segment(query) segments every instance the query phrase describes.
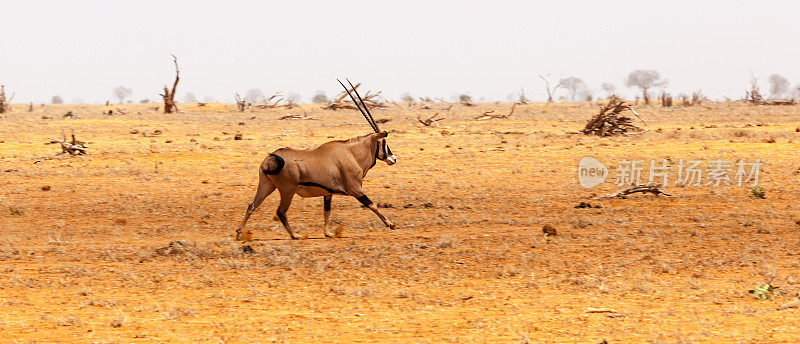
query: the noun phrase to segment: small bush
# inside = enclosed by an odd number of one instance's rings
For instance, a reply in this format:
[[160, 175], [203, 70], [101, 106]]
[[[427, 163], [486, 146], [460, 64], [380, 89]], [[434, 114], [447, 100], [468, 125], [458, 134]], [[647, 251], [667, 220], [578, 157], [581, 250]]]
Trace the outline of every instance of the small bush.
[[751, 187], [750, 189], [750, 193], [751, 197], [762, 199], [766, 199], [765, 198], [766, 191], [763, 188], [759, 187], [755, 186], [757, 187]]

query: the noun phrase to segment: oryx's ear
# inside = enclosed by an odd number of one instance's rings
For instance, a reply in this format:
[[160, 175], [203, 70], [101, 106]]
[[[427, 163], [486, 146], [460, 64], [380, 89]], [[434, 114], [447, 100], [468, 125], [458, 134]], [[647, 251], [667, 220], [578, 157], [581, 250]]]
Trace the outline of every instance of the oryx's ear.
[[388, 133], [385, 131], [381, 131], [383, 132], [378, 133], [377, 138], [380, 139], [384, 138], [388, 136]]

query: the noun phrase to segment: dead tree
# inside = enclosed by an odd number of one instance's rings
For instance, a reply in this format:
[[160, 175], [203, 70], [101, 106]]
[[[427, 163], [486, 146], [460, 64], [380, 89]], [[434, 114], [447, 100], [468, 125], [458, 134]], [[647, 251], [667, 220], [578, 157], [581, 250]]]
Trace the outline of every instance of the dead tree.
[[553, 95], [555, 92], [561, 85], [560, 83], [551, 88], [548, 78], [551, 74], [547, 74], [545, 75], [539, 75], [539, 77], [543, 80], [545, 84], [545, 88], [547, 96], [547, 103], [552, 103], [553, 101]]
[[517, 104], [524, 105], [526, 105], [530, 103], [530, 101], [526, 96], [524, 92], [524, 89], [520, 89], [520, 92], [518, 97]]
[[611, 194], [600, 196], [594, 197], [593, 199], [613, 198], [617, 197], [622, 198], [626, 198], [625, 196], [630, 194], [637, 193], [651, 193], [655, 195], [659, 195], [662, 194], [666, 196], [672, 196], [661, 189], [662, 184], [647, 183], [649, 184], [632, 185], [628, 187]]
[[662, 106], [665, 107], [672, 107], [673, 103], [673, 99], [671, 95], [669, 93], [663, 92], [661, 96]]
[[34, 110], [34, 106], [32, 102], [30, 102], [28, 108], [28, 112], [33, 112]]
[[15, 95], [15, 93], [12, 93], [10, 97], [7, 98], [5, 91], [5, 87], [4, 85], [0, 85], [0, 114], [4, 113], [8, 111], [11, 111], [11, 107], [10, 103], [13, 98]]
[[760, 92], [758, 84], [758, 80], [751, 71], [750, 74], [751, 75], [750, 82], [750, 90], [746, 90], [746, 100], [751, 103], [757, 105], [762, 105], [766, 103], [763, 97]]
[[86, 155], [86, 149], [88, 148], [84, 142], [77, 141], [73, 130], [71, 134], [71, 141], [67, 141], [64, 131], [62, 131], [62, 140], [55, 139], [51, 139], [51, 143], [60, 143], [62, 151], [55, 155], [60, 155], [66, 153], [70, 154], [71, 156], [80, 155]]
[[439, 126], [438, 121], [445, 119], [445, 117], [438, 118], [439, 114], [438, 112], [424, 120], [419, 116], [417, 116], [418, 121], [425, 126], [433, 126], [437, 127]]
[[241, 98], [239, 94], [237, 93], [235, 93], [235, 100], [237, 107], [240, 112], [244, 112], [245, 110], [247, 105], [245, 100]]
[[487, 111], [480, 115], [475, 117], [474, 120], [478, 120], [478, 121], [482, 120], [497, 119], [506, 119], [510, 117], [514, 112], [517, 104], [515, 103], [514, 103], [509, 113], [505, 115], [499, 114], [494, 114], [493, 115], [494, 111]]
[[176, 72], [176, 76], [171, 91], [165, 84], [164, 89], [164, 93], [159, 95], [163, 96], [162, 97], [164, 102], [164, 113], [169, 113], [178, 112], [179, 110], [174, 100], [176, 92], [177, 85], [179, 81], [179, 67], [177, 62], [177, 58], [173, 55], [172, 55], [175, 66]]
[[627, 104], [616, 96], [612, 96], [606, 105], [602, 106], [599, 113], [591, 118], [587, 123], [585, 127], [581, 132], [587, 135], [608, 136], [620, 134], [625, 134], [629, 132], [643, 132], [643, 129], [633, 124], [631, 118], [621, 114], [625, 110], [630, 110], [638, 118], [644, 122], [632, 106]]
[[[337, 95], [334, 99], [321, 108], [326, 109], [334, 110], [341, 109], [358, 109], [351, 100], [344, 100], [348, 93], [343, 91]], [[386, 104], [380, 98], [381, 91], [374, 93], [368, 90], [364, 96], [362, 97], [363, 101], [367, 108], [386, 108]], [[355, 91], [362, 84], [358, 83], [348, 90], [351, 93]]]
[[683, 93], [681, 93], [680, 96], [682, 105], [686, 107], [690, 106], [692, 105], [690, 101], [689, 102], [689, 97], [687, 94]]
[[698, 90], [698, 91], [693, 92], [692, 97], [692, 102], [691, 100], [692, 105], [701, 105], [704, 100], [706, 99], [704, 95], [703, 96], [702, 91]]

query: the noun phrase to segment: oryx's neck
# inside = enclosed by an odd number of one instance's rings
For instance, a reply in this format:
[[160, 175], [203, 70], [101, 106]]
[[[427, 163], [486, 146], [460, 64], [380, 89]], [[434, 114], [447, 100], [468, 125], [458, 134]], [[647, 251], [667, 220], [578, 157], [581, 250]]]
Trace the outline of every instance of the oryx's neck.
[[373, 140], [370, 135], [360, 138], [349, 147], [350, 150], [358, 164], [361, 168], [364, 174], [376, 164], [376, 157], [377, 141]]

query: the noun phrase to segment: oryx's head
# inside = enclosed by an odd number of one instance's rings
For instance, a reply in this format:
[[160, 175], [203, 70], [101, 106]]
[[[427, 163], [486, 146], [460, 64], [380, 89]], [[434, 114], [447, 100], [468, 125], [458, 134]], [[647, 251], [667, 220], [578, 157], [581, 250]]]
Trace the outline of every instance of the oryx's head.
[[[396, 163], [396, 158], [389, 147], [386, 141], [388, 134], [386, 131], [381, 131], [378, 126], [356, 88], [349, 80], [347, 80], [350, 86], [349, 90], [341, 81], [337, 80], [341, 84], [356, 106], [368, 122], [375, 133], [370, 135], [377, 143], [376, 154], [376, 159], [386, 162], [388, 165], [392, 165]], [[358, 100], [350, 93], [351, 89], [355, 93]]]

